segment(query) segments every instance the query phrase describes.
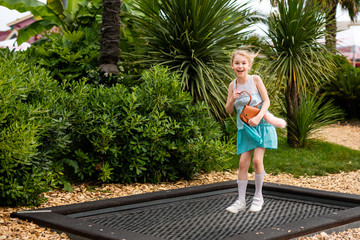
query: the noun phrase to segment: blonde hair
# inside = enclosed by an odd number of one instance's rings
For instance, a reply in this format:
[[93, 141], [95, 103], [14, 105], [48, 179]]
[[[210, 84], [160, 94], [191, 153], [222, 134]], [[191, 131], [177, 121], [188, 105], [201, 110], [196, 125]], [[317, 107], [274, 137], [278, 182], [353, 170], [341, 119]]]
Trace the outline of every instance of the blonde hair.
[[239, 49], [240, 50], [237, 50], [233, 51], [231, 60], [231, 64], [232, 66], [235, 56], [240, 55], [244, 57], [249, 61], [249, 62], [251, 66], [254, 61], [255, 57], [259, 54], [259, 52], [255, 53], [251, 52], [251, 51]]

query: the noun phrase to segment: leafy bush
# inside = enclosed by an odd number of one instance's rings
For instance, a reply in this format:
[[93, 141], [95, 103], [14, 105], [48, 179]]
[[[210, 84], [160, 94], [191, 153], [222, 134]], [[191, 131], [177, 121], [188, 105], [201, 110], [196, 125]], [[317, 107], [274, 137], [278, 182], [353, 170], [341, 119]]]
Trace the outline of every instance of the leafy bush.
[[335, 74], [334, 78], [332, 79], [324, 85], [323, 90], [327, 96], [334, 99], [336, 105], [340, 106], [346, 113], [346, 118], [356, 118], [360, 119], [360, 69], [354, 67], [343, 57], [337, 56], [337, 63], [339, 67]]
[[226, 161], [226, 147], [220, 140], [222, 134], [220, 125], [208, 115], [207, 108], [203, 103], [192, 104], [193, 99], [189, 94], [182, 91], [178, 75], [171, 74], [167, 69], [156, 67], [150, 71], [145, 72], [142, 77], [144, 82], [140, 85], [129, 90], [120, 84], [110, 88], [99, 86], [94, 88], [84, 83], [73, 83], [71, 90], [73, 97], [70, 101], [66, 100], [67, 108], [73, 114], [71, 128], [73, 140], [71, 158], [75, 167], [74, 176], [83, 180], [93, 180], [97, 178], [108, 181], [119, 182], [150, 181], [154, 182], [184, 178], [189, 179], [202, 170], [206, 171], [220, 166], [219, 161]]
[[233, 153], [225, 143], [221, 141], [222, 133], [220, 125], [209, 115], [206, 105], [200, 102], [193, 104], [193, 98], [187, 93], [182, 91], [178, 75], [171, 74], [169, 70], [157, 67], [143, 74], [142, 84], [136, 87], [128, 88], [120, 84], [110, 87], [100, 85], [86, 84], [86, 80], [60, 84], [44, 69], [33, 65], [24, 53], [4, 51], [0, 51], [0, 59], [6, 59], [0, 67], [1, 78], [0, 87], [2, 94], [0, 98], [0, 195], [1, 205], [35, 205], [41, 202], [41, 193], [53, 187], [63, 186], [69, 190], [71, 181], [129, 182], [161, 181], [176, 180], [182, 178], [189, 179], [200, 172], [223, 168], [223, 162]]
[[98, 64], [97, 60], [99, 53], [99, 33], [90, 28], [73, 31], [74, 32], [59, 34], [61, 33], [48, 35], [48, 38], [35, 42], [33, 47], [29, 48], [28, 53], [28, 57], [42, 67], [48, 69], [51, 73], [52, 76], [60, 82], [65, 81], [79, 80], [84, 76], [86, 76], [89, 71], [97, 68]]
[[0, 195], [1, 205], [26, 204], [39, 204], [39, 194], [47, 190], [50, 185], [54, 184], [49, 159], [44, 158], [39, 152], [41, 134], [48, 125], [47, 120], [49, 117], [49, 110], [54, 103], [53, 99], [48, 99], [53, 97], [57, 91], [57, 83], [49, 78], [49, 73], [43, 69], [34, 66], [26, 60], [22, 53], [12, 53], [7, 50], [0, 50], [0, 58], [2, 63], [0, 66], [0, 93], [0, 167]]

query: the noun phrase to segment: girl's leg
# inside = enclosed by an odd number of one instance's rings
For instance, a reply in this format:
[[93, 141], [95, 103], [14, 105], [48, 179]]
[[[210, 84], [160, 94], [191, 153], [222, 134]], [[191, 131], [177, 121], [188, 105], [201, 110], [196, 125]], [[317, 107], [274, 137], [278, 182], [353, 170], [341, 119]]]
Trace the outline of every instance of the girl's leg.
[[263, 160], [265, 149], [263, 148], [257, 148], [254, 150], [253, 163], [255, 171], [255, 192], [253, 202], [250, 211], [255, 212], [259, 212], [262, 208], [263, 202], [262, 190], [264, 177], [265, 173], [264, 169]]
[[287, 124], [285, 120], [281, 118], [275, 117], [272, 113], [268, 112], [264, 115], [264, 118], [267, 122], [276, 127], [281, 128], [285, 128]]
[[246, 194], [246, 190], [248, 182], [248, 170], [250, 165], [251, 157], [253, 151], [249, 151], [242, 154], [241, 154], [239, 162], [238, 178], [237, 181], [238, 185], [238, 189], [239, 201], [240, 201], [245, 204]]
[[238, 179], [237, 178], [238, 190], [238, 200], [229, 207], [225, 209], [232, 213], [237, 213], [240, 211], [245, 211], [246, 207], [246, 203], [245, 198], [246, 194], [246, 190], [248, 182], [248, 169], [250, 164], [251, 156], [253, 151], [249, 151], [241, 154], [239, 162]]
[[256, 148], [254, 151], [253, 161], [254, 171], [255, 169], [255, 174], [259, 174], [264, 173], [264, 166], [263, 162], [264, 154], [266, 149], [264, 148]]
[[248, 172], [250, 164], [251, 158], [253, 151], [252, 149], [251, 151], [245, 152], [241, 154], [239, 162], [238, 179], [239, 180], [248, 180]]

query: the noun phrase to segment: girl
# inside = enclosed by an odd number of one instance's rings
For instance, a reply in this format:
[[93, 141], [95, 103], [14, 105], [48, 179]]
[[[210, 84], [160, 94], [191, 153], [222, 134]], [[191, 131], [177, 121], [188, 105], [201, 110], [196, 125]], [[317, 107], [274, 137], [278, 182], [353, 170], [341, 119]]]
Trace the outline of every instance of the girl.
[[[237, 213], [246, 209], [246, 203], [245, 198], [248, 181], [248, 171], [252, 155], [252, 159], [255, 172], [255, 192], [251, 206], [249, 211], [254, 212], [260, 212], [264, 203], [262, 192], [263, 181], [265, 173], [263, 160], [265, 149], [277, 149], [277, 136], [275, 127], [262, 118], [267, 114], [268, 119], [272, 119], [272, 115], [266, 113], [270, 105], [270, 101], [264, 84], [259, 76], [255, 75], [249, 75], [250, 68], [256, 55], [250, 52], [243, 50], [237, 50], [232, 53], [231, 66], [236, 75], [236, 79], [229, 84], [228, 95], [226, 106], [226, 112], [231, 114], [235, 108], [237, 112], [237, 154], [241, 154], [239, 162], [238, 179], [237, 181], [239, 198], [230, 206], [226, 210], [232, 213]], [[239, 116], [242, 109], [248, 102], [250, 98], [247, 94], [239, 94], [245, 90], [250, 93], [252, 98], [250, 105], [254, 106], [262, 102], [260, 113], [248, 121], [249, 126], [254, 127], [262, 139], [261, 143], [256, 142], [245, 133], [244, 127], [244, 123], [240, 120]]]

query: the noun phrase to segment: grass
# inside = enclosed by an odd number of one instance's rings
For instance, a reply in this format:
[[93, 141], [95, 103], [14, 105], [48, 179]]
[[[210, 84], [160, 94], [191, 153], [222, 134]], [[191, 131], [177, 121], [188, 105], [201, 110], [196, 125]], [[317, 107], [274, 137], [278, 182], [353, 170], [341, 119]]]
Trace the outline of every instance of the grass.
[[[291, 173], [294, 177], [305, 176], [321, 176], [330, 173], [334, 173], [354, 171], [360, 169], [360, 151], [355, 150], [342, 146], [318, 140], [310, 140], [304, 148], [295, 149], [288, 146], [285, 138], [279, 136], [278, 141], [278, 150], [266, 150], [264, 158], [264, 163], [266, 172], [274, 174], [283, 173]], [[239, 157], [237, 156], [230, 160], [230, 169], [237, 169]], [[253, 171], [252, 165], [248, 171]]]

